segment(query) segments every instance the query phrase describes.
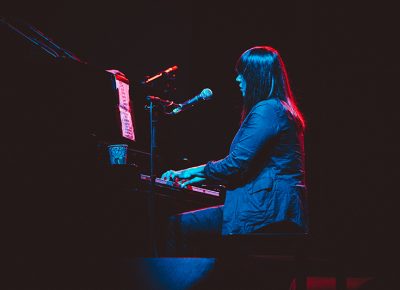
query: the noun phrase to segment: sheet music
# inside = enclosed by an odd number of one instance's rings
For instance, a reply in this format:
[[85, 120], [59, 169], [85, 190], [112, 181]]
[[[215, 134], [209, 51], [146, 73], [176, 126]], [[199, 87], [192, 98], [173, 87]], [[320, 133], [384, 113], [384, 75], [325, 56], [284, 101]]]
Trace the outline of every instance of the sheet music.
[[122, 136], [130, 140], [135, 141], [135, 136], [133, 123], [132, 118], [130, 105], [129, 88], [129, 81], [122, 73], [117, 70], [106, 70], [109, 72], [113, 73], [115, 78], [115, 82], [119, 97], [119, 109], [121, 122]]

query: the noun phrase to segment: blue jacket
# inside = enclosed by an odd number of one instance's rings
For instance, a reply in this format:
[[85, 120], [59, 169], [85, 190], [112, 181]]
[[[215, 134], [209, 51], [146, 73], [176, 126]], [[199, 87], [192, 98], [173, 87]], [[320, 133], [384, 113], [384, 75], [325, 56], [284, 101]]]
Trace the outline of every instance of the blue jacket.
[[248, 114], [237, 133], [231, 145], [228, 156], [221, 160], [208, 162], [205, 167], [205, 174], [208, 179], [227, 186], [226, 196], [223, 211], [223, 221], [222, 234], [242, 234], [255, 231], [273, 222], [292, 221], [307, 231], [307, 223], [305, 214], [305, 197], [306, 193], [305, 180], [303, 134], [280, 101], [276, 98], [258, 102]]

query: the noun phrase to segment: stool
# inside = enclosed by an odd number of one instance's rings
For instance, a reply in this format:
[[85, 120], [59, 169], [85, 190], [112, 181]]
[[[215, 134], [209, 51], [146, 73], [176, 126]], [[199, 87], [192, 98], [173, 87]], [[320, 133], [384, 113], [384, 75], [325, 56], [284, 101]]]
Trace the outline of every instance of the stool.
[[313, 272], [316, 272], [323, 275], [334, 276], [337, 290], [346, 290], [346, 275], [344, 271], [342, 262], [311, 258], [309, 254], [310, 235], [303, 233], [251, 233], [247, 234], [227, 235], [222, 237], [221, 242], [221, 259], [228, 259], [249, 258], [268, 262], [274, 264], [285, 263], [293, 266], [294, 274], [296, 281], [296, 290], [307, 290], [307, 276]]
[[251, 259], [259, 261], [265, 261], [274, 264], [284, 264], [293, 266], [296, 280], [296, 290], [306, 290], [306, 276], [305, 265], [307, 253], [307, 243], [310, 235], [302, 233], [252, 233], [250, 234], [227, 235], [222, 237], [221, 242], [221, 259]]

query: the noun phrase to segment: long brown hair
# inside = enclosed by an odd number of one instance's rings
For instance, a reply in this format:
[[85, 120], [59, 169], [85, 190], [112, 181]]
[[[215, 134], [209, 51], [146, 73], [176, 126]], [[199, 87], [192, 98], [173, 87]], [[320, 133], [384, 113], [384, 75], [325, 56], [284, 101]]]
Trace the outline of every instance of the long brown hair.
[[305, 130], [305, 121], [302, 114], [298, 108], [291, 90], [285, 66], [277, 50], [267, 46], [256, 46], [245, 51], [238, 60], [235, 68], [237, 73], [242, 75], [246, 83], [246, 89], [243, 102], [242, 117], [242, 122], [254, 105], [260, 101], [275, 98], [279, 99], [284, 106], [301, 129]]

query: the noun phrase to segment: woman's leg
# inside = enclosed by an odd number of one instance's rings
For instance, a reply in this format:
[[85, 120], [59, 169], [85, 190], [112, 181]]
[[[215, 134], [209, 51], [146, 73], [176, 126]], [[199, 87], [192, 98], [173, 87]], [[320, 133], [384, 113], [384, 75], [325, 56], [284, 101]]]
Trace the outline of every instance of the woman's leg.
[[222, 213], [223, 205], [183, 213], [176, 215], [170, 217], [168, 222], [166, 240], [166, 245], [165, 256], [210, 256], [212, 252], [213, 248], [221, 234], [222, 222]]

